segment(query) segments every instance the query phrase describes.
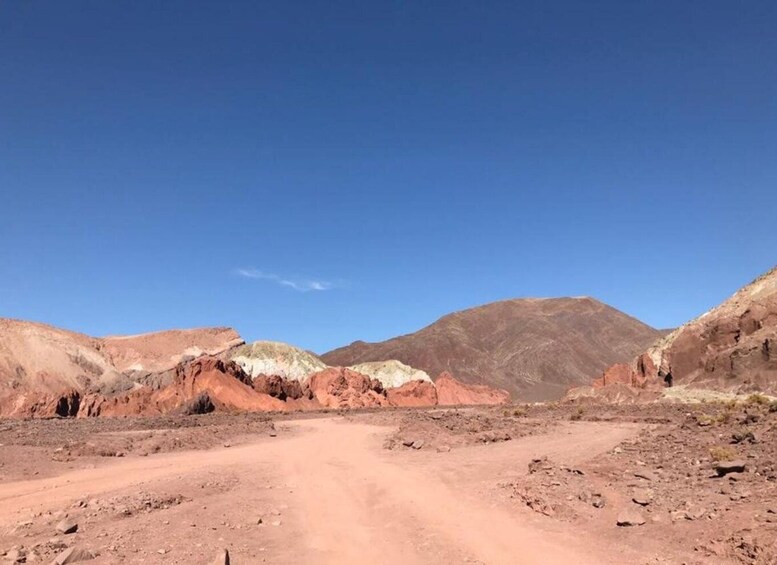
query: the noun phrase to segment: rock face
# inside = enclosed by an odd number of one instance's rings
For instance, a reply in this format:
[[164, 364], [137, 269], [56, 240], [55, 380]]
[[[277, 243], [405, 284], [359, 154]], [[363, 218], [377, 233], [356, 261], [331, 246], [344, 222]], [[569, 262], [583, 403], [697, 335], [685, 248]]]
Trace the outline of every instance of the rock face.
[[[293, 346], [272, 342], [258, 342], [249, 346], [234, 346], [243, 342], [234, 331], [226, 328], [178, 330], [133, 336], [98, 339], [40, 324], [0, 319], [0, 417], [99, 417], [148, 416], [167, 414], [201, 414], [217, 411], [272, 411], [393, 406], [435, 406], [438, 402], [439, 390], [449, 403], [458, 404], [498, 402], [503, 393], [483, 387], [465, 386], [449, 377], [442, 378], [436, 386], [426, 374], [396, 361], [364, 364], [365, 374], [350, 368], [328, 367], [315, 356]], [[261, 369], [280, 373], [256, 373]]]
[[509, 391], [518, 398], [533, 400], [560, 398], [569, 387], [590, 382], [590, 375], [599, 373], [614, 363], [628, 361], [662, 336], [660, 332], [621, 312], [591, 298], [559, 298], [555, 299], [518, 299], [494, 303], [448, 315], [420, 331], [379, 343], [357, 342], [323, 355], [322, 360], [329, 364], [349, 366], [364, 362], [395, 359], [433, 375], [448, 371], [467, 384], [484, 384]]
[[433, 381], [428, 374], [423, 371], [416, 369], [396, 360], [387, 360], [389, 361], [366, 362], [351, 366], [350, 369], [368, 376], [381, 382], [385, 388], [397, 388], [413, 381], [424, 381], [430, 383]]
[[384, 406], [388, 404], [382, 386], [380, 382], [347, 368], [337, 367], [331, 367], [322, 371], [312, 374], [306, 383], [314, 397], [324, 408], [351, 408]]
[[286, 379], [301, 381], [314, 373], [321, 371], [327, 368], [326, 364], [313, 354], [285, 343], [268, 341], [259, 341], [236, 348], [230, 352], [229, 358], [237, 363], [252, 377], [260, 375], [275, 375]]
[[0, 417], [37, 416], [42, 417], [72, 415], [73, 410], [77, 411], [77, 396], [86, 392], [115, 393], [131, 389], [135, 383], [112, 366], [109, 358], [101, 350], [99, 341], [85, 335], [67, 331], [43, 324], [5, 319], [0, 319]]
[[433, 406], [438, 404], [437, 388], [431, 381], [419, 380], [404, 383], [401, 387], [392, 388], [386, 389], [386, 397], [389, 404], [396, 407], [410, 407]]
[[496, 389], [483, 385], [478, 385], [464, 384], [453, 377], [450, 373], [444, 372], [436, 379], [435, 383], [439, 405], [494, 405], [507, 403], [510, 399], [510, 394], [508, 391]]
[[291, 380], [275, 375], [259, 375], [253, 378], [252, 386], [257, 391], [282, 400], [302, 398], [307, 392], [298, 380]]
[[[190, 411], [192, 406], [203, 405], [212, 405], [214, 409], [225, 411], [283, 411], [287, 409], [286, 404], [280, 400], [254, 390], [250, 384], [250, 379], [236, 363], [208, 356], [184, 363], [176, 367], [176, 373], [172, 383], [168, 386], [157, 390], [146, 387], [141, 387], [127, 394], [109, 397], [98, 395], [88, 396], [81, 401], [81, 408], [78, 413], [78, 417], [103, 416], [117, 416], [156, 415]], [[202, 397], [207, 394], [207, 401]]]
[[170, 330], [130, 336], [117, 336], [105, 337], [100, 340], [102, 350], [118, 370], [124, 372], [135, 372], [158, 373], [174, 369], [179, 363], [206, 355], [216, 356], [245, 343], [233, 328], [217, 327], [179, 330]]
[[630, 364], [610, 367], [601, 378], [594, 382], [595, 388], [619, 382], [640, 389], [657, 390], [665, 386], [684, 385], [689, 387], [741, 393], [760, 391], [777, 395], [777, 267], [741, 289], [730, 298], [717, 307], [679, 328], [659, 341]]

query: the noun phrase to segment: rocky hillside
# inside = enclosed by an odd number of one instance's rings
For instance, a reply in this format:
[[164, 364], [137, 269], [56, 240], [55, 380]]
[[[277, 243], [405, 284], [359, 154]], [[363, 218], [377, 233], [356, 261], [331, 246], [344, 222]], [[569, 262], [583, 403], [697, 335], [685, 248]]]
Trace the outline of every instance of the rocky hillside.
[[590, 375], [599, 373], [613, 363], [627, 361], [661, 337], [661, 332], [611, 307], [591, 298], [559, 298], [555, 299], [517, 299], [493, 303], [448, 315], [417, 332], [378, 343], [357, 342], [323, 355], [322, 360], [331, 365], [351, 366], [363, 362], [395, 359], [432, 375], [448, 371], [465, 383], [482, 384], [511, 392], [515, 398], [523, 400], [543, 400], [560, 398], [569, 387], [590, 381]]
[[[395, 361], [366, 364], [360, 367], [366, 374], [352, 368], [328, 367], [313, 354], [283, 343], [263, 342], [246, 345], [235, 331], [228, 328], [177, 330], [131, 336], [99, 339], [37, 323], [0, 319], [0, 417], [49, 417], [146, 416], [199, 413], [214, 411], [277, 411], [394, 406], [433, 406], [438, 404], [438, 391], [428, 375]], [[446, 404], [491, 404], [507, 402], [507, 396], [497, 391], [469, 387], [453, 380], [442, 382], [439, 398]]]
[[427, 373], [404, 364], [396, 360], [387, 360], [389, 361], [367, 362], [354, 365], [349, 368], [379, 381], [386, 388], [393, 388], [400, 387], [405, 384], [412, 381], [423, 381], [431, 383], [433, 381]]
[[667, 375], [671, 374], [671, 384], [720, 391], [742, 393], [759, 391], [777, 395], [777, 266], [765, 274], [741, 289], [723, 303], [667, 335], [629, 365], [611, 366], [594, 385], [600, 387], [615, 384], [626, 384], [636, 388], [659, 388], [669, 384]]
[[133, 383], [114, 366], [110, 358], [102, 349], [100, 340], [81, 334], [60, 329], [45, 324], [9, 319], [0, 319], [0, 396], [15, 391], [57, 392], [67, 389], [113, 392], [130, 389]]
[[123, 372], [132, 371], [153, 373], [171, 370], [183, 361], [207, 355], [218, 355], [243, 344], [243, 340], [234, 329], [225, 327], [169, 330], [129, 336], [117, 336], [105, 337], [100, 340], [103, 352], [109, 357], [116, 368]]
[[314, 373], [327, 369], [327, 365], [312, 353], [282, 342], [264, 341], [258, 341], [236, 348], [230, 352], [229, 358], [239, 364], [252, 378], [260, 375], [275, 376], [293, 380], [302, 380]]

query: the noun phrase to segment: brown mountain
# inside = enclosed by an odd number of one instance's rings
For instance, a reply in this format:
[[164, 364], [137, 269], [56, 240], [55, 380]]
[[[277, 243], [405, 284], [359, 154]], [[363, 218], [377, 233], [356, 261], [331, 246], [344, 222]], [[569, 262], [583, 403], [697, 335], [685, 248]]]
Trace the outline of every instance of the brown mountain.
[[562, 397], [568, 387], [590, 382], [591, 375], [599, 373], [613, 363], [627, 361], [661, 337], [661, 332], [623, 313], [592, 298], [519, 299], [497, 302], [451, 314], [414, 333], [378, 343], [357, 342], [321, 356], [327, 364], [348, 366], [363, 362], [396, 359], [435, 376], [447, 371], [466, 383], [483, 384], [511, 391], [515, 398], [526, 400], [544, 400]]
[[667, 384], [664, 374], [671, 374], [671, 385], [731, 392], [747, 392], [760, 391], [777, 395], [777, 266], [740, 290], [723, 303], [667, 335], [629, 365], [618, 365], [610, 368], [594, 384], [598, 387], [611, 384], [625, 384], [640, 388], [659, 388]]

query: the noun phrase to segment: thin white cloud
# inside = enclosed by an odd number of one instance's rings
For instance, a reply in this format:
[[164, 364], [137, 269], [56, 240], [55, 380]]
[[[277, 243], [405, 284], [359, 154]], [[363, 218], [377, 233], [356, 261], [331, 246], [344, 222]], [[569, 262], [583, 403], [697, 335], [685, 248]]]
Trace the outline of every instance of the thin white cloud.
[[287, 287], [299, 292], [324, 291], [333, 289], [335, 285], [328, 281], [309, 279], [286, 278], [273, 273], [269, 273], [251, 268], [240, 268], [235, 271], [239, 276], [250, 279], [270, 281], [282, 286]]

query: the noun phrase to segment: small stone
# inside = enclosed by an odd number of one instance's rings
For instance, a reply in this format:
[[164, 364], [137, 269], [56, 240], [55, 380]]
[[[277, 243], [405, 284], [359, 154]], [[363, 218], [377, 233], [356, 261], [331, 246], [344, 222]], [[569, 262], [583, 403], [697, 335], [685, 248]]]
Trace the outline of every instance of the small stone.
[[451, 450], [450, 446], [444, 445], [437, 448], [437, 452], [444, 453], [450, 452]]
[[59, 522], [56, 526], [57, 531], [63, 534], [70, 534], [75, 533], [78, 529], [78, 524], [74, 522], [67, 519], [63, 519], [63, 520]]
[[625, 527], [640, 526], [645, 524], [646, 522], [645, 518], [640, 513], [630, 509], [628, 509], [621, 512], [618, 516], [616, 522], [618, 526]]
[[633, 502], [641, 506], [646, 506], [650, 504], [652, 500], [653, 496], [652, 492], [648, 490], [642, 489], [635, 492], [635, 493], [632, 499]]
[[212, 560], [212, 565], [230, 565], [230, 557], [229, 553], [227, 549], [222, 549], [224, 550], [219, 551], [217, 555], [213, 561]]
[[402, 441], [402, 445], [406, 447], [410, 447], [414, 444], [414, 440], [406, 439]]
[[11, 563], [23, 562], [24, 558], [24, 555], [22, 551], [18, 549], [10, 549], [5, 555], [5, 560]]
[[746, 467], [746, 463], [741, 460], [734, 460], [730, 461], [722, 461], [715, 464], [714, 469], [719, 476], [724, 476], [730, 473], [740, 473], [745, 471]]
[[417, 440], [412, 443], [412, 448], [416, 450], [420, 450], [425, 444], [424, 440]]
[[634, 473], [634, 476], [648, 481], [657, 481], [658, 479], [657, 475], [649, 471], [645, 470], [641, 470]]
[[90, 552], [83, 549], [72, 547], [61, 552], [52, 563], [52, 565], [65, 565], [82, 561], [92, 560], [96, 557]]

